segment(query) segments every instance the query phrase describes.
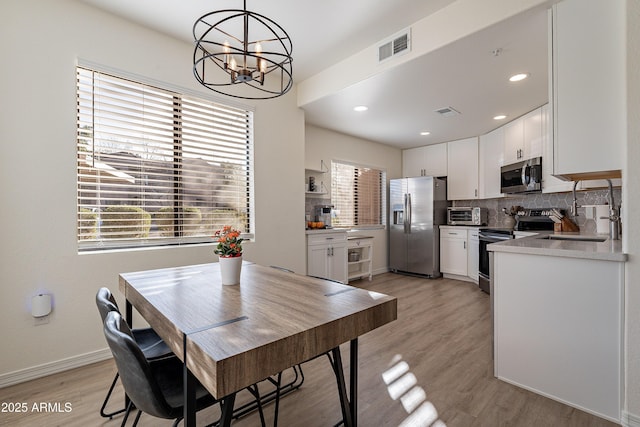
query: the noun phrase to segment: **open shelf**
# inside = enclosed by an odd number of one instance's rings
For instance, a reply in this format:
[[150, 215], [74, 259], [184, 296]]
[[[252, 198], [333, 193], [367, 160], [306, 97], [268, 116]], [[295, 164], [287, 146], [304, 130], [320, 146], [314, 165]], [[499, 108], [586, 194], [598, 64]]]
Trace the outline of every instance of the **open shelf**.
[[[359, 238], [348, 239], [347, 250], [347, 260], [348, 280], [368, 277], [371, 281], [372, 274], [373, 237], [359, 237]], [[349, 261], [351, 253], [357, 253], [358, 261]]]

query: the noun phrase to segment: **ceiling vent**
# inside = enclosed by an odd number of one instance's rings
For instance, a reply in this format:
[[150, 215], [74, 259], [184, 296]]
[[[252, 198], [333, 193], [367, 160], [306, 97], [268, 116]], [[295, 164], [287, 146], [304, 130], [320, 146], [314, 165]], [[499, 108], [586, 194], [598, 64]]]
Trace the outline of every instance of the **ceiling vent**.
[[444, 117], [450, 117], [462, 114], [460, 112], [451, 107], [447, 107], [436, 110], [434, 111]]
[[407, 53], [411, 50], [411, 45], [410, 28], [408, 28], [384, 40], [378, 46], [378, 61], [379, 63], [387, 60], [393, 57]]

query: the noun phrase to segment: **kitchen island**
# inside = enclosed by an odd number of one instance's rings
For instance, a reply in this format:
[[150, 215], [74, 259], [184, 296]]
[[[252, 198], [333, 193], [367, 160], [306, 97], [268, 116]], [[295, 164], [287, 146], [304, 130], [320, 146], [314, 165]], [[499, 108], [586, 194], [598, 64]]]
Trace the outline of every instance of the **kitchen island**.
[[492, 281], [491, 293], [494, 321], [494, 373], [497, 378], [613, 421], [620, 422], [623, 397], [622, 364], [624, 299], [624, 263], [626, 259], [621, 243], [599, 235], [587, 236], [574, 233], [559, 233], [527, 237], [489, 245], [487, 249], [493, 252]]

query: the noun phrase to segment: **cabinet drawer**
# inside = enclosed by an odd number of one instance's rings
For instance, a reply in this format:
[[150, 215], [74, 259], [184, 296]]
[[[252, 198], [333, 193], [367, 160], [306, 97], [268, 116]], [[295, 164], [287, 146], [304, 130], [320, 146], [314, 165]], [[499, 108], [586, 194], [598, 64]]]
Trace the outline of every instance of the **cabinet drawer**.
[[445, 230], [441, 230], [440, 234], [442, 238], [447, 238], [454, 239], [458, 238], [466, 240], [467, 236], [467, 230], [459, 230], [443, 229]]
[[342, 233], [324, 233], [320, 234], [308, 235], [308, 245], [330, 244], [333, 243], [342, 243], [347, 241], [347, 237], [346, 232]]
[[371, 246], [373, 241], [373, 238], [360, 238], [358, 239], [352, 239], [348, 241], [348, 248], [355, 248], [367, 246]]

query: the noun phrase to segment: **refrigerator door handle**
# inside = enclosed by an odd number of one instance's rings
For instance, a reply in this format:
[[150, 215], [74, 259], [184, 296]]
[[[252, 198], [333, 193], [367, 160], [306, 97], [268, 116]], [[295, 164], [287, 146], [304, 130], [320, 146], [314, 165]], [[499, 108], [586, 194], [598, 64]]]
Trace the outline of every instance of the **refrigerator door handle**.
[[412, 206], [411, 195], [412, 194], [408, 193], [405, 196], [405, 234], [410, 234], [411, 232], [412, 211], [411, 208]]

